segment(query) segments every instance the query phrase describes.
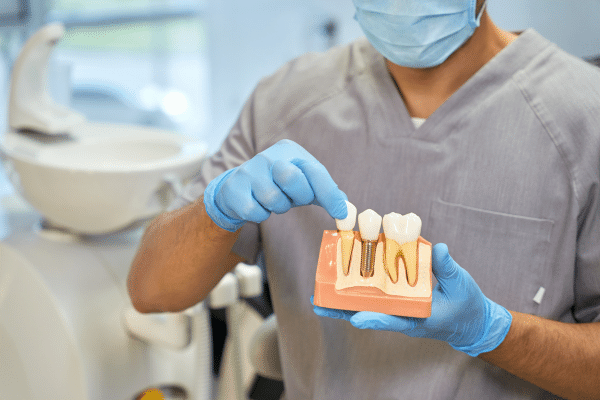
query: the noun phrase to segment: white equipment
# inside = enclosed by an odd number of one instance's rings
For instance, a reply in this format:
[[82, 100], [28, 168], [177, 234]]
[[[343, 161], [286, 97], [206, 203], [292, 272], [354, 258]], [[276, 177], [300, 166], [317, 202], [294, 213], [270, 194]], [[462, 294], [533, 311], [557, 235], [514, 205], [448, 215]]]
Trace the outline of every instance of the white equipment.
[[[171, 399], [210, 399], [212, 389], [211, 342], [206, 303], [201, 303], [181, 313], [142, 315], [132, 308], [125, 287], [126, 277], [143, 230], [139, 223], [164, 210], [184, 182], [198, 171], [206, 153], [205, 145], [170, 132], [140, 127], [92, 123], [73, 111], [54, 104], [46, 89], [46, 70], [52, 49], [65, 30], [60, 24], [51, 24], [34, 34], [25, 45], [13, 68], [9, 109], [9, 131], [3, 135], [0, 150], [8, 177], [19, 193], [34, 209], [12, 196], [0, 198], [0, 399], [126, 400], [138, 398], [147, 388], [159, 388]], [[262, 290], [260, 268], [239, 266], [214, 291], [209, 300], [216, 307], [231, 307], [243, 296], [258, 296]]]
[[[105, 235], [83, 237], [41, 228], [39, 224], [40, 215], [26, 206], [10, 206], [18, 203], [15, 196], [3, 198], [0, 214], [2, 237], [0, 244], [0, 361], [0, 399], [37, 399], [114, 400], [136, 399], [146, 388], [158, 388], [175, 399], [208, 400], [213, 395], [211, 342], [206, 303], [201, 303], [181, 313], [141, 314], [133, 309], [126, 292], [125, 281], [142, 232], [141, 228]], [[254, 297], [262, 292], [260, 268], [241, 264], [231, 273], [227, 274], [210, 295], [208, 305], [214, 308], [226, 307], [234, 310], [241, 297]], [[242, 355], [236, 345], [233, 366], [239, 378]], [[231, 383], [242, 400], [243, 393], [240, 378]], [[230, 321], [233, 331], [237, 324], [233, 317]]]
[[[140, 236], [140, 229], [86, 239], [59, 240], [64, 233], [40, 230], [38, 226], [39, 215], [31, 211], [27, 212], [3, 211], [5, 235], [0, 245], [0, 382], [0, 399], [112, 399], [117, 400], [134, 399], [145, 389], [152, 387], [162, 388], [166, 392], [179, 393], [178, 399], [208, 399], [210, 395], [210, 335], [206, 309], [201, 305], [182, 314], [142, 315], [138, 317], [159, 325], [163, 322], [169, 328], [164, 340], [145, 341], [138, 338], [127, 322], [127, 316], [132, 309], [125, 288], [126, 275]], [[160, 331], [158, 325], [152, 330]]]

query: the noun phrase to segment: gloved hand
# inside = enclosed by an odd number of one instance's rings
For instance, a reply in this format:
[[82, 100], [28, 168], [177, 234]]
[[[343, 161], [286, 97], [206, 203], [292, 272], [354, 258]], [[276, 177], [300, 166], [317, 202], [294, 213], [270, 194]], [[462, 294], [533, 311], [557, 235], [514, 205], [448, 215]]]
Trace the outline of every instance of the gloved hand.
[[347, 197], [337, 186], [324, 166], [302, 147], [291, 140], [282, 140], [236, 168], [226, 171], [209, 183], [204, 193], [204, 202], [207, 213], [218, 226], [232, 232], [240, 228], [246, 221], [261, 222], [267, 219], [272, 212], [279, 214], [286, 213], [291, 207], [313, 204], [323, 207], [333, 218], [342, 219], [347, 216], [346, 202]]
[[512, 315], [503, 307], [486, 298], [469, 273], [458, 265], [451, 257], [445, 244], [441, 243], [434, 246], [432, 257], [432, 270], [438, 281], [432, 293], [432, 315], [428, 318], [416, 318], [400, 317], [372, 312], [354, 312], [331, 309], [314, 306], [314, 311], [317, 315], [347, 320], [357, 328], [400, 332], [412, 337], [430, 338], [446, 341], [455, 349], [474, 357], [481, 353], [493, 350], [505, 339], [512, 321]]

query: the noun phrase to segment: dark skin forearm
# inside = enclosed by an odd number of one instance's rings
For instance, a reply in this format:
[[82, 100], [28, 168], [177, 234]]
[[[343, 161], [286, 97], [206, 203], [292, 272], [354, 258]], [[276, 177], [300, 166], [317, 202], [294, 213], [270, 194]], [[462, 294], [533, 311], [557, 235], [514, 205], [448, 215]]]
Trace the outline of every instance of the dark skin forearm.
[[504, 341], [493, 351], [482, 354], [478, 357], [556, 395], [569, 399], [600, 399], [600, 323], [571, 324], [554, 321], [531, 315], [511, 311], [513, 321], [509, 332]]
[[139, 312], [157, 312], [180, 311], [192, 306], [205, 298], [224, 275], [243, 259], [230, 251], [239, 234], [226, 231], [215, 224], [205, 211], [202, 197], [196, 201], [178, 210], [162, 214], [152, 221], [142, 239], [141, 244], [132, 263], [127, 282], [128, 291], [133, 305]]

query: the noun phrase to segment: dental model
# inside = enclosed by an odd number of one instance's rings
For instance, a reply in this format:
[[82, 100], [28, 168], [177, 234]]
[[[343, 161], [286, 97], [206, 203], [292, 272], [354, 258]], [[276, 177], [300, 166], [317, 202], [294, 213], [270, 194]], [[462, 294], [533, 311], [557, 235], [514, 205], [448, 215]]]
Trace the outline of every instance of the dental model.
[[396, 213], [391, 213], [383, 216], [383, 225], [385, 237], [385, 267], [393, 283], [398, 282], [399, 266], [400, 259], [402, 260], [405, 270], [407, 281], [410, 286], [414, 287], [417, 281], [418, 239], [420, 235], [422, 224], [421, 220], [416, 214], [411, 213], [404, 216]]
[[351, 203], [347, 201], [346, 202], [348, 213], [347, 218], [340, 220], [336, 218], [336, 225], [341, 238], [342, 265], [345, 276], [349, 274], [349, 268], [350, 260], [353, 249], [355, 237], [354, 227], [355, 227], [357, 215], [357, 208]]
[[358, 221], [362, 244], [361, 258], [360, 271], [360, 275], [365, 278], [369, 278], [373, 276], [374, 272], [376, 249], [382, 221], [382, 217], [374, 211], [369, 209], [358, 215]]
[[[372, 210], [367, 210], [358, 215], [359, 232], [352, 231], [355, 224], [355, 207], [348, 203], [348, 217], [342, 221], [336, 220], [337, 230], [326, 230], [323, 234], [315, 279], [314, 305], [329, 308], [356, 311], [372, 311], [393, 315], [424, 318], [431, 316], [432, 286], [433, 275], [431, 268], [432, 244], [419, 236], [422, 224], [419, 217], [412, 213], [405, 215], [390, 213], [382, 217]], [[380, 233], [382, 222], [384, 233]]]

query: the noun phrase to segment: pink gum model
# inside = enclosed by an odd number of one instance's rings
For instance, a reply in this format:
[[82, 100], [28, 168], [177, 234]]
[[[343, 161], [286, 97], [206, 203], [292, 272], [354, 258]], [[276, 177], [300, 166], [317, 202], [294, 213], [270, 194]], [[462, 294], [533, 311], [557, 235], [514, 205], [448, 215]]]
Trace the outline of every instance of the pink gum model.
[[[338, 244], [339, 236], [338, 231], [326, 230], [323, 235], [320, 251], [315, 281], [314, 304], [322, 307], [354, 311], [370, 311], [400, 316], [425, 318], [431, 316], [431, 288], [432, 284], [431, 261], [431, 243], [420, 237], [416, 241], [428, 251], [419, 252], [419, 268], [429, 268], [428, 297], [415, 297], [387, 294], [377, 287], [361, 286], [354, 286], [338, 290], [336, 286], [337, 276]], [[380, 234], [378, 242], [384, 241], [384, 235]], [[421, 260], [421, 254], [428, 258]]]

